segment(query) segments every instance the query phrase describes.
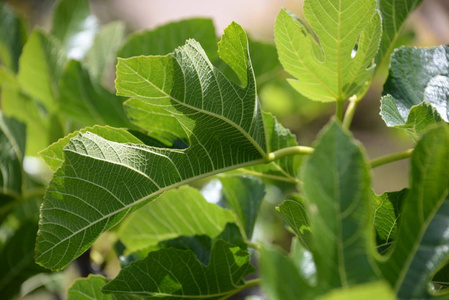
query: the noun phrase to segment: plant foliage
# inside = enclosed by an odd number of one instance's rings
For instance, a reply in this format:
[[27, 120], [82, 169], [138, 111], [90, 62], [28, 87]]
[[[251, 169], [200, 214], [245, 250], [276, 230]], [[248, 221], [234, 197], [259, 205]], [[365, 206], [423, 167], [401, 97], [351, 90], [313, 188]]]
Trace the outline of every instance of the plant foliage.
[[[253, 41], [235, 21], [228, 26], [218, 43], [212, 20], [202, 18], [184, 20], [126, 36], [124, 23], [114, 22], [103, 26], [91, 12], [88, 1], [59, 0], [55, 6], [50, 31], [35, 27], [29, 35], [23, 20], [6, 4], [0, 4], [0, 151], [0, 293], [6, 300], [42, 287], [50, 292], [52, 285], [38, 280], [77, 261], [81, 265], [88, 249], [96, 263], [104, 250], [121, 263], [114, 276], [93, 275], [76, 280], [67, 291], [67, 299], [224, 299], [259, 284], [269, 299], [366, 299], [375, 295], [380, 299], [447, 299], [449, 246], [449, 129], [448, 125], [449, 65], [448, 46], [425, 48], [402, 47], [394, 50], [381, 102], [381, 115], [387, 126], [404, 129], [417, 144], [411, 149], [369, 161], [363, 147], [348, 130], [356, 107], [368, 91], [377, 69], [388, 62], [406, 19], [422, 0], [304, 0], [304, 22], [283, 8], [275, 24], [275, 45]], [[287, 84], [275, 85], [284, 93], [321, 102], [336, 102], [336, 114], [321, 131], [312, 147], [298, 145], [296, 136], [264, 108], [264, 87], [286, 81], [283, 69], [291, 75]], [[376, 195], [372, 190], [371, 169], [384, 164], [410, 157], [410, 185], [402, 190]], [[291, 246], [289, 254], [262, 238], [274, 224], [277, 217], [290, 232]], [[38, 176], [27, 169], [27, 162], [38, 154], [49, 168], [39, 167]], [[116, 66], [115, 94], [108, 86], [108, 74]], [[111, 263], [107, 259], [99, 263], [103, 272]], [[275, 240], [288, 231], [276, 231], [271, 237]], [[105, 240], [112, 241], [112, 247], [98, 247]], [[343, 117], [345, 100], [349, 102]]]

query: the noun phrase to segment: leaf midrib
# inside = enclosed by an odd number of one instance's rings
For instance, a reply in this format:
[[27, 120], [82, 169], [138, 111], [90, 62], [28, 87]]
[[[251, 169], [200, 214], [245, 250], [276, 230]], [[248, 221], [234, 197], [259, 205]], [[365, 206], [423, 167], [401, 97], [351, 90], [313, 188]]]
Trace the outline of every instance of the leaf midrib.
[[[206, 114], [219, 119], [230, 125], [239, 131], [245, 138], [251, 142], [251, 143], [261, 155], [266, 161], [268, 158], [266, 151], [261, 148], [260, 146], [242, 127], [231, 120], [224, 117], [215, 113], [190, 105], [175, 98], [171, 95], [166, 92], [155, 85], [149, 80], [141, 75], [127, 64], [123, 64], [132, 72], [141, 79], [146, 82], [155, 89], [167, 97], [180, 105], [196, 111], [200, 113]], [[127, 90], [139, 97], [149, 98], [151, 99], [152, 97], [137, 95], [135, 92]], [[221, 103], [224, 103], [223, 98], [221, 98]], [[265, 125], [263, 122], [264, 126], [264, 131], [266, 131]], [[187, 88], [184, 82], [184, 88], [187, 89]], [[218, 87], [220, 85], [216, 82]], [[264, 142], [268, 145], [267, 141]], [[254, 120], [254, 114], [252, 118]], [[263, 116], [260, 114], [261, 118]], [[211, 70], [213, 72], [215, 71]], [[257, 111], [260, 112], [260, 110]]]
[[[401, 288], [404, 279], [406, 275], [409, 270], [410, 265], [411, 265], [420, 246], [423, 238], [427, 230], [430, 223], [442, 205], [436, 205], [432, 211], [424, 221], [421, 226], [421, 230], [420, 230], [417, 238], [412, 249], [409, 253], [408, 257], [400, 272], [394, 288], [396, 295]], [[440, 198], [438, 203], [442, 203], [449, 193], [449, 188], [447, 188]]]
[[[157, 191], [126, 205], [119, 209], [111, 213], [104, 215], [100, 218], [79, 229], [68, 236], [62, 239], [56, 243], [51, 247], [37, 256], [36, 259], [37, 261], [47, 253], [55, 248], [67, 240], [71, 239], [73, 237], [98, 223], [115, 215], [121, 212], [131, 208], [166, 191], [191, 182], [220, 173], [228, 171], [239, 168], [262, 164], [268, 162], [264, 159], [256, 160], [240, 164], [227, 167], [222, 169], [216, 170], [206, 173], [201, 174], [162, 188], [157, 190]], [[100, 160], [113, 164], [122, 166], [123, 167], [128, 168], [130, 167], [119, 163], [90, 156], [91, 155], [86, 155], [70, 150], [66, 149], [65, 151], [70, 151], [76, 154], [93, 159]]]

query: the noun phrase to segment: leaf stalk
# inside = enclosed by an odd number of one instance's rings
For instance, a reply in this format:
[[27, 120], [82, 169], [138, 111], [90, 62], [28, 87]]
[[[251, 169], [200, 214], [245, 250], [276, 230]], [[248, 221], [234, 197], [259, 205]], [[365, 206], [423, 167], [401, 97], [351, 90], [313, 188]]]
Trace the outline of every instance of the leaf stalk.
[[343, 119], [343, 112], [344, 100], [337, 100], [336, 105], [336, 115], [337, 119], [341, 122]]
[[401, 160], [411, 157], [412, 154], [414, 150], [413, 148], [407, 150], [395, 153], [390, 154], [374, 159], [370, 161], [371, 168], [374, 168], [382, 165]]
[[268, 162], [272, 162], [273, 161], [287, 156], [298, 155], [305, 155], [312, 154], [314, 150], [314, 148], [305, 146], [292, 146], [294, 147], [289, 147], [285, 148], [269, 153], [268, 158]]
[[343, 122], [343, 126], [347, 129], [349, 129], [351, 125], [356, 109], [361, 100], [363, 96], [362, 97], [358, 97], [354, 95], [353, 97], [349, 98], [349, 104], [344, 116]]

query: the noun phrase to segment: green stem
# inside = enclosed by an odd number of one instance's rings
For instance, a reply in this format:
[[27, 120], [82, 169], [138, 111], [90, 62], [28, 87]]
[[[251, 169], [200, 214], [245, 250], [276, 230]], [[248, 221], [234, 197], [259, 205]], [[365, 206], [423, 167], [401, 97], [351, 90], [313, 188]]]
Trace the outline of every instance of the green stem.
[[342, 121], [343, 117], [343, 112], [344, 100], [337, 100], [336, 105], [337, 105], [336, 108], [336, 116], [339, 121]]
[[268, 158], [269, 162], [271, 162], [278, 159], [286, 156], [297, 155], [305, 155], [313, 153], [314, 149], [310, 147], [304, 146], [292, 146], [294, 147], [289, 147], [278, 150], [271, 153], [269, 153]]
[[258, 251], [260, 251], [261, 248], [259, 244], [248, 241], [246, 241], [246, 243], [249, 247], [254, 249]]
[[223, 298], [219, 298], [219, 300], [222, 300], [227, 299], [231, 296], [245, 289], [250, 287], [260, 285], [261, 283], [261, 279], [259, 278], [255, 278], [257, 279], [254, 279], [246, 281], [244, 285], [236, 289], [231, 292], [226, 294]]
[[348, 129], [350, 128], [356, 109], [362, 98], [356, 97], [351, 97], [349, 100], [349, 105], [345, 113], [343, 121], [343, 126]]
[[412, 155], [414, 149], [410, 149], [403, 151], [386, 155], [372, 160], [370, 161], [371, 168], [374, 168], [382, 165], [401, 160], [408, 158]]
[[245, 282], [244, 288], [246, 288], [254, 286], [260, 285], [261, 281], [260, 277], [255, 279], [249, 280]]

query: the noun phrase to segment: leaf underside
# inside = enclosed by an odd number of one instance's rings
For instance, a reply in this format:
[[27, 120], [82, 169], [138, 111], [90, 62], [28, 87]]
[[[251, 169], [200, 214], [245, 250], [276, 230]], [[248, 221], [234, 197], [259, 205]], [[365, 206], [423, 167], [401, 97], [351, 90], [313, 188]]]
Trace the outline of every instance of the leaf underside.
[[[245, 53], [236, 54], [242, 67], [247, 68], [247, 87], [240, 87], [223, 76], [210, 62], [197, 42], [189, 40], [186, 44], [167, 56], [139, 57], [118, 60], [116, 85], [119, 95], [131, 97], [124, 105], [134, 124], [149, 130], [140, 119], [151, 116], [155, 126], [151, 136], [163, 142], [179, 142], [188, 146], [183, 149], [157, 148], [141, 144], [123, 143], [108, 140], [90, 132], [81, 132], [64, 146], [64, 163], [55, 173], [45, 196], [37, 242], [37, 261], [48, 268], [59, 269], [64, 267], [88, 248], [101, 233], [120, 222], [131, 212], [153, 200], [163, 192], [194, 180], [229, 170], [267, 162], [268, 153], [291, 141], [291, 135], [286, 135], [283, 128], [268, 114], [262, 114], [256, 97], [255, 82], [247, 47], [234, 48]], [[241, 42], [241, 40], [225, 39], [219, 46]], [[234, 23], [229, 26], [233, 31], [243, 31], [239, 25]]]
[[276, 21], [275, 38], [280, 60], [286, 71], [293, 75], [297, 80], [291, 79], [290, 84], [301, 93], [312, 100], [329, 102], [330, 101], [342, 101], [358, 93], [371, 78], [374, 69], [373, 59], [377, 52], [381, 35], [380, 15], [376, 10], [376, 0], [332, 1], [316, 0], [318, 1], [304, 1], [304, 15], [308, 24], [304, 24], [284, 9], [280, 13]]

